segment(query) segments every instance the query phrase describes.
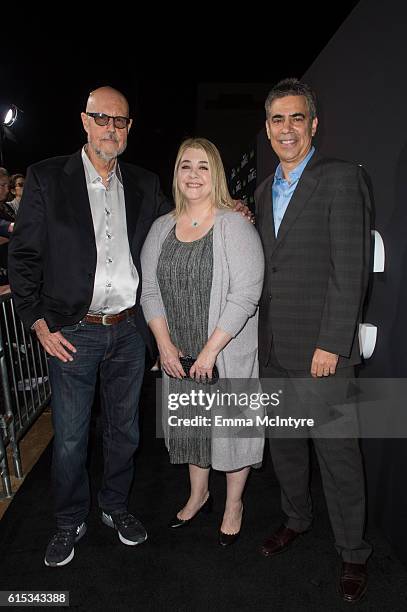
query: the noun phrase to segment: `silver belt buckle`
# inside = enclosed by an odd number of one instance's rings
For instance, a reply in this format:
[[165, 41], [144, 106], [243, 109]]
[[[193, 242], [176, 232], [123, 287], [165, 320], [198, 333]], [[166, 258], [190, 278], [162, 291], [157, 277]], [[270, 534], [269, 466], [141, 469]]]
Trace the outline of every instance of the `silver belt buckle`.
[[106, 316], [107, 317], [111, 315], [105, 314], [103, 315], [102, 316], [102, 325], [108, 326], [112, 325], [112, 323], [108, 323], [106, 320]]

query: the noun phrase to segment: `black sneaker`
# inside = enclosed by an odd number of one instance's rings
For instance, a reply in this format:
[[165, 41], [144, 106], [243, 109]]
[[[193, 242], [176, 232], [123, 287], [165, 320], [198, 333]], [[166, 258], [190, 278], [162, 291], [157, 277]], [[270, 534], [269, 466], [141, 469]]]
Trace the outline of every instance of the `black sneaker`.
[[54, 567], [67, 565], [74, 558], [74, 544], [82, 538], [86, 531], [86, 523], [83, 522], [80, 526], [64, 529], [58, 529], [57, 533], [52, 538], [47, 546], [46, 553], [44, 560], [46, 566]]
[[147, 533], [141, 522], [137, 520], [134, 516], [126, 511], [115, 511], [109, 514], [102, 512], [102, 522], [106, 525], [117, 530], [118, 532], [119, 538], [124, 544], [132, 546], [142, 543], [147, 539]]

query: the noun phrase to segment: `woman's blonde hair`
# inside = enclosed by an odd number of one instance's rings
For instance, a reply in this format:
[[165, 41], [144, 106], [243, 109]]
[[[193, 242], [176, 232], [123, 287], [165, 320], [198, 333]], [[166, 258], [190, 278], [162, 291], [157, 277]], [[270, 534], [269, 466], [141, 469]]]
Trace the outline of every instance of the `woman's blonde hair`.
[[175, 205], [175, 214], [177, 217], [185, 210], [186, 200], [178, 187], [177, 174], [182, 157], [186, 149], [190, 148], [203, 150], [207, 156], [211, 173], [212, 185], [212, 195], [213, 205], [217, 208], [233, 208], [234, 204], [228, 190], [226, 178], [224, 169], [220, 154], [216, 146], [211, 142], [204, 138], [189, 138], [182, 142], [179, 148], [176, 159], [173, 178], [173, 186], [172, 188]]

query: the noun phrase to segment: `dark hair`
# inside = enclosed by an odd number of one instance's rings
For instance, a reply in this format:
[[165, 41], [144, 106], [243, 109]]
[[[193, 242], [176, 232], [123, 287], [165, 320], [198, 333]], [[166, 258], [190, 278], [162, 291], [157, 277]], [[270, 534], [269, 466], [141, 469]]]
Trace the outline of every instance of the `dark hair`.
[[17, 173], [10, 176], [10, 190], [13, 189], [15, 189], [17, 180], [20, 178], [23, 178], [24, 180], [25, 176], [24, 175], [20, 173]]
[[275, 85], [270, 91], [265, 102], [266, 117], [269, 117], [270, 108], [274, 100], [288, 96], [304, 96], [309, 110], [311, 121], [316, 118], [317, 114], [316, 105], [316, 96], [310, 86], [301, 82], [296, 78], [286, 78]]

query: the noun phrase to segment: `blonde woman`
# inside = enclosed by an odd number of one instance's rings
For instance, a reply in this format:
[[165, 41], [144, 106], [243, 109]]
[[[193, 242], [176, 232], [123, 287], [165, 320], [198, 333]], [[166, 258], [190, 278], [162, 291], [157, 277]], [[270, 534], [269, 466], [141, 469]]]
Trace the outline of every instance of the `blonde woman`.
[[[221, 378], [252, 378], [258, 376], [257, 346], [257, 307], [263, 285], [264, 261], [261, 243], [255, 228], [239, 214], [233, 211], [234, 204], [228, 192], [224, 170], [219, 152], [213, 143], [203, 138], [194, 138], [182, 142], [177, 155], [173, 181], [175, 211], [160, 218], [153, 224], [142, 251], [143, 290], [141, 302], [145, 317], [157, 341], [164, 376], [171, 376], [169, 383], [171, 393], [185, 389], [184, 372], [179, 357], [186, 354], [197, 358], [189, 373], [197, 380], [211, 378], [215, 362]], [[261, 464], [264, 440], [260, 437], [239, 439], [210, 437], [206, 427], [202, 425], [189, 434], [187, 430], [175, 432], [168, 428], [166, 441], [171, 463], [188, 463], [191, 489], [190, 498], [169, 525], [174, 528], [185, 526], [201, 511], [210, 510], [211, 500], [208, 485], [210, 467], [226, 472], [227, 498], [219, 536], [220, 545], [228, 545], [235, 541], [240, 531], [243, 510], [242, 497], [250, 466]], [[189, 418], [197, 414], [199, 408], [189, 405], [178, 408], [177, 416]]]

